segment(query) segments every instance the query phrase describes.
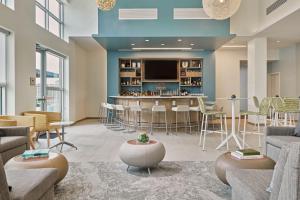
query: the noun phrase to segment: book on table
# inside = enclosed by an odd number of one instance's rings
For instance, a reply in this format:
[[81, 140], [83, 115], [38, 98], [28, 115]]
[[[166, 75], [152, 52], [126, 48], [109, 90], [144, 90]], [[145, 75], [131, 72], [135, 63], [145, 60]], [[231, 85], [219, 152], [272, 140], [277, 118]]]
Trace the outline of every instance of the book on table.
[[49, 157], [49, 151], [51, 150], [47, 149], [38, 149], [36, 150], [26, 150], [22, 155], [23, 158], [25, 159], [38, 158], [42, 158]]
[[262, 156], [260, 152], [253, 149], [242, 149], [244, 150], [239, 150], [232, 152], [231, 151], [231, 156], [232, 156], [238, 159], [243, 159], [247, 160], [248, 158], [248, 160], [253, 159], [260, 159], [264, 157]]

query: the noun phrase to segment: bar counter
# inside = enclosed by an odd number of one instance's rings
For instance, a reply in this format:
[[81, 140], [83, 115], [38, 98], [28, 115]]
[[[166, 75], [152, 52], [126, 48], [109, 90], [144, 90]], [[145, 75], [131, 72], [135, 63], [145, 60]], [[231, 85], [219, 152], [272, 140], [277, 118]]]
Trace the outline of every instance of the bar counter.
[[[189, 105], [190, 107], [194, 107], [198, 106], [198, 103], [197, 98], [200, 96], [110, 96], [111, 99], [113, 99], [114, 104], [117, 104], [125, 106], [136, 105], [141, 105], [143, 109], [141, 120], [144, 123], [151, 123], [152, 106], [155, 105], [162, 105], [166, 106], [167, 112], [167, 114], [168, 124], [175, 123], [175, 112], [171, 111], [172, 107], [179, 105]], [[193, 123], [197, 122], [197, 113], [195, 112], [190, 112], [191, 119], [191, 123]], [[156, 120], [157, 118], [156, 123], [163, 123], [164, 121], [163, 114], [161, 114], [161, 116], [155, 118]], [[183, 115], [179, 113], [178, 116], [178, 122], [182, 122], [185, 120], [184, 119]], [[202, 97], [206, 97], [204, 96], [202, 95]]]

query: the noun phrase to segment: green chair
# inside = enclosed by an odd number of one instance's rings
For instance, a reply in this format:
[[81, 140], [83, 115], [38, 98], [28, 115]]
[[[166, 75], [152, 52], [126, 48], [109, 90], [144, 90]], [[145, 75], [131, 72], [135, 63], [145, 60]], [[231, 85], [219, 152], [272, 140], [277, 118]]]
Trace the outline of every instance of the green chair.
[[[201, 129], [200, 134], [199, 145], [203, 144], [202, 145], [202, 149], [204, 152], [205, 148], [206, 138], [207, 133], [220, 133], [221, 135], [221, 141], [223, 141], [223, 134], [225, 134], [227, 140], [228, 135], [227, 126], [226, 112], [216, 111], [210, 111], [206, 110], [206, 107], [204, 101], [202, 97], [198, 97], [198, 101], [199, 107], [203, 116], [201, 124]], [[220, 121], [220, 130], [207, 130], [208, 128], [208, 117], [219, 117]], [[229, 149], [228, 140], [227, 142], [227, 150]], [[226, 127], [223, 127], [223, 119], [224, 121], [224, 126]], [[203, 142], [202, 139], [202, 135], [203, 137]]]
[[[245, 146], [245, 138], [248, 133], [255, 134], [259, 135], [259, 147], [261, 147], [261, 136], [265, 134], [260, 131], [260, 117], [264, 117], [264, 123], [265, 129], [267, 126], [267, 118], [268, 116], [271, 103], [271, 99], [269, 98], [264, 98], [261, 102], [259, 106], [259, 110], [257, 112], [253, 111], [251, 111], [241, 112], [239, 118], [240, 120], [244, 115], [244, 128], [241, 132], [243, 136], [243, 149]], [[249, 131], [247, 132], [246, 129], [249, 116], [256, 116], [256, 118], [257, 132]], [[239, 130], [241, 130], [240, 127], [241, 124], [239, 119]]]
[[[284, 122], [284, 126], [295, 126], [295, 115], [299, 114], [300, 113], [300, 109], [299, 107], [300, 103], [300, 99], [298, 98], [285, 98], [283, 99], [284, 103], [285, 117]], [[289, 121], [288, 119], [289, 117]]]
[[253, 96], [253, 101], [255, 106], [259, 111], [259, 105], [260, 107], [259, 101], [257, 96]]

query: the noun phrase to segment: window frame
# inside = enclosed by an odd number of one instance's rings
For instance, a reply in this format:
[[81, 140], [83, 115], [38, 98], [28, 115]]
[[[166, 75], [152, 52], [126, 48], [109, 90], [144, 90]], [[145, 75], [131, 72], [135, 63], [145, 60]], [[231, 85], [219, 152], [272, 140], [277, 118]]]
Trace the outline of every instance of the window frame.
[[[50, 49], [44, 48], [39, 45], [37, 45], [36, 52], [39, 52], [41, 55], [41, 67], [40, 71], [41, 85], [40, 84], [41, 89], [41, 98], [42, 98], [48, 99], [47, 98], [48, 91], [59, 91], [61, 96], [60, 95], [61, 100], [60, 105], [60, 113], [61, 111], [63, 118], [64, 116], [65, 95], [66, 90], [65, 89], [65, 61], [66, 57], [65, 56]], [[47, 74], [46, 76], [47, 70], [47, 54], [50, 54], [54, 56], [59, 58], [59, 67], [60, 81], [59, 86], [55, 87], [51, 87], [47, 86]], [[41, 107], [42, 111], [47, 111], [47, 102], [45, 101], [46, 102], [42, 102]], [[40, 98], [40, 97], [36, 97], [39, 98]]]
[[[64, 36], [64, 5], [62, 1], [60, 0], [54, 0], [57, 1], [59, 4], [60, 8], [59, 13], [59, 17], [58, 17], [50, 11], [49, 6], [49, 0], [45, 0], [45, 6], [44, 6], [37, 1], [35, 1], [35, 6], [39, 8], [43, 11], [45, 12], [45, 27], [42, 27], [51, 33], [59, 37], [59, 38], [63, 38]], [[54, 19], [59, 25], [59, 35], [57, 35], [50, 31], [49, 26], [49, 21], [50, 17]]]
[[8, 35], [11, 33], [4, 29], [0, 28], [0, 33], [4, 35], [5, 38], [4, 39], [4, 73], [5, 73], [4, 78], [4, 82], [0, 83], [0, 115], [2, 115], [6, 114], [7, 102], [6, 97], [7, 99], [7, 74], [8, 66], [7, 68], [8, 60], [7, 62], [8, 56], [7, 54], [8, 50], [8, 44], [7, 46], [8, 40]]

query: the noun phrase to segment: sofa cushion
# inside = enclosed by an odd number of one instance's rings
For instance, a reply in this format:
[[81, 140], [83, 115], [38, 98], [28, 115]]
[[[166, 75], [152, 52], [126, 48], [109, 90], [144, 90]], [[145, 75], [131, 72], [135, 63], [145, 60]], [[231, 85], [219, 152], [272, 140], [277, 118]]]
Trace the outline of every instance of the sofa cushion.
[[295, 132], [295, 136], [300, 137], [300, 122], [299, 122], [296, 127], [295, 130], [294, 134]]
[[230, 170], [226, 171], [226, 176], [227, 180], [233, 189], [239, 191], [239, 193], [243, 194], [243, 199], [248, 200], [269, 200], [270, 196], [270, 193], [266, 191], [266, 189], [269, 185], [272, 178], [273, 170], [264, 170], [242, 169], [233, 169], [235, 170]]
[[53, 186], [57, 179], [57, 170], [55, 169], [49, 169], [43, 168], [45, 169], [35, 169], [13, 170], [8, 170], [7, 173], [7, 180], [8, 184], [12, 186], [12, 192], [10, 192], [12, 199], [33, 200], [37, 200], [39, 199]]
[[3, 200], [8, 200], [9, 198], [9, 192], [7, 183], [6, 174], [4, 168], [4, 167], [1, 156], [0, 154], [0, 199]]
[[289, 153], [289, 147], [288, 145], [284, 145], [281, 149], [278, 160], [275, 166], [273, 176], [269, 189], [271, 193], [270, 200], [277, 200], [278, 198], [279, 193], [282, 181], [284, 170], [287, 160]]
[[272, 145], [280, 148], [284, 145], [294, 142], [300, 142], [300, 137], [290, 136], [267, 136], [266, 138], [266, 142], [272, 144]]
[[283, 174], [282, 181], [278, 198], [278, 200], [299, 200], [300, 198], [300, 143], [293, 143], [290, 145], [290, 149], [288, 157], [286, 164], [284, 168], [284, 172]]
[[21, 146], [25, 144], [27, 144], [27, 138], [22, 136], [11, 136], [9, 137], [1, 137], [0, 144], [0, 152], [4, 152], [8, 150], [12, 149], [16, 147]]

